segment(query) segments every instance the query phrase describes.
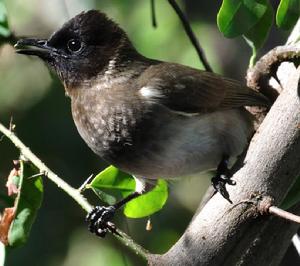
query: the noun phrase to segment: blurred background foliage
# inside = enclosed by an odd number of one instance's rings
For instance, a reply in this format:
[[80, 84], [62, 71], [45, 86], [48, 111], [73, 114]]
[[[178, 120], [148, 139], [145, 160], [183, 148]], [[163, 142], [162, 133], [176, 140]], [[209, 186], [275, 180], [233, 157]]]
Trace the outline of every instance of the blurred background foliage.
[[[12, 117], [19, 137], [52, 169], [73, 186], [78, 187], [91, 174], [97, 174], [107, 165], [90, 151], [78, 134], [72, 120], [69, 100], [65, 97], [62, 85], [40, 60], [15, 54], [12, 46], [7, 44], [0, 47], [0, 120], [7, 125]], [[148, 57], [176, 62], [198, 68], [202, 68], [197, 55], [184, 32], [179, 20], [167, 1], [156, 1], [157, 29], [152, 28], [149, 0], [51, 0], [6, 0], [9, 24], [16, 36], [24, 36], [47, 37], [67, 20], [82, 11], [94, 8], [101, 10], [118, 22], [126, 31], [139, 51]], [[117, 265], [143, 265], [142, 261], [123, 247], [110, 234], [103, 241], [88, 233], [84, 219], [85, 213], [70, 198], [55, 187], [52, 183], [45, 180], [45, 198], [29, 240], [25, 246], [17, 249], [9, 250], [6, 265], [72, 266]], [[184, 180], [170, 182], [170, 196], [164, 209], [151, 217], [153, 228], [151, 232], [145, 231], [146, 219], [125, 219], [121, 211], [115, 218], [117, 225], [128, 233], [139, 243], [154, 253], [165, 252], [180, 236], [188, 224], [202, 196], [209, 184], [209, 178], [190, 178]], [[216, 17], [221, 1], [206, 1], [188, 0], [179, 2], [186, 13], [214, 71], [244, 82], [248, 62], [251, 51], [242, 39], [226, 40], [218, 30], [216, 24]], [[18, 158], [18, 152], [7, 139], [1, 137], [0, 148], [0, 163], [1, 191], [5, 191], [5, 180], [12, 166], [12, 160]], [[284, 43], [287, 33], [273, 28], [262, 53], [277, 45]], [[96, 196], [87, 195], [96, 203]]]

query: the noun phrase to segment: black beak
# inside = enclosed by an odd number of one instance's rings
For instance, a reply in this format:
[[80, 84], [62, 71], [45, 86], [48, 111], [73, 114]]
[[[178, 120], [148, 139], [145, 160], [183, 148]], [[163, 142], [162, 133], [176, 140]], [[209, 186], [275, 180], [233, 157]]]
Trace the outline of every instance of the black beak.
[[37, 56], [43, 59], [47, 59], [50, 58], [51, 53], [55, 50], [47, 44], [47, 40], [41, 39], [37, 39], [29, 38], [27, 39], [20, 39], [14, 46], [16, 50], [16, 52], [20, 54], [31, 55]]

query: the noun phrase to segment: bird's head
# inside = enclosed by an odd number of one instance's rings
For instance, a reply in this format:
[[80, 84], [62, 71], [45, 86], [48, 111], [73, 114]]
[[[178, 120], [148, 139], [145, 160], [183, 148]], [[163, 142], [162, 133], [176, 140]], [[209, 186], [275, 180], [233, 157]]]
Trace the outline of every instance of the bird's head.
[[112, 59], [123, 56], [122, 54], [129, 56], [134, 50], [124, 31], [114, 22], [108, 18], [105, 14], [95, 10], [91, 10], [79, 14], [67, 22], [48, 39], [38, 39], [34, 38], [22, 39], [17, 42], [15, 46], [17, 53], [37, 56], [53, 67], [62, 81], [66, 84], [73, 86], [77, 85], [84, 81], [93, 79], [106, 69]]

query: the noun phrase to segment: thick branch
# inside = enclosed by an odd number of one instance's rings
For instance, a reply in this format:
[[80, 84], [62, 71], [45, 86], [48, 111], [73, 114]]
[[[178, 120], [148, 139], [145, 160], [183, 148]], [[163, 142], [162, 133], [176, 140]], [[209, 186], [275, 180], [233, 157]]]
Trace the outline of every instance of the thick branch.
[[[269, 98], [272, 103], [274, 102], [282, 90], [282, 82], [278, 76], [278, 67], [281, 66], [281, 63], [286, 61], [298, 63], [300, 62], [300, 45], [299, 41], [300, 35], [300, 18], [290, 35], [285, 45], [276, 47], [270, 51], [265, 55], [256, 63], [254, 67], [249, 68], [247, 72], [247, 86], [254, 89], [258, 90]], [[247, 110], [251, 112], [255, 116], [256, 120], [255, 126], [256, 130], [259, 124], [260, 125], [266, 114], [266, 108], [257, 107], [253, 106], [254, 107], [247, 107]], [[271, 84], [271, 77], [275, 79], [278, 83], [275, 89]]]
[[[218, 195], [209, 200], [205, 206], [200, 206], [187, 230], [177, 243], [166, 253], [162, 255], [154, 255], [148, 258], [151, 265], [210, 265], [214, 266], [221, 265], [278, 265], [286, 251], [292, 237], [299, 227], [299, 225], [276, 217], [262, 216], [253, 204], [247, 204], [247, 200], [254, 193], [272, 196], [275, 205], [279, 205], [300, 172], [299, 156], [300, 150], [300, 116], [299, 111], [300, 107], [299, 98], [300, 93], [299, 84], [300, 68], [297, 72], [288, 70], [286, 75], [290, 81], [282, 83], [284, 90], [275, 103], [249, 146], [244, 162], [244, 167], [234, 174], [234, 178], [237, 182], [237, 186], [228, 188], [234, 203], [241, 203], [232, 207]], [[290, 36], [287, 46], [294, 45], [299, 39], [300, 19]], [[260, 73], [269, 75], [272, 71], [265, 63], [266, 70]], [[291, 212], [300, 213], [300, 206], [298, 205]], [[276, 57], [270, 64], [276, 63]]]
[[[237, 186], [228, 188], [233, 203], [245, 202], [234, 206], [228, 203], [218, 195], [214, 196], [195, 217], [182, 237], [166, 254], [148, 257], [152, 265], [253, 265], [253, 256], [255, 260], [255, 265], [266, 265], [266, 256], [277, 258], [271, 265], [276, 265], [281, 258], [278, 253], [282, 254], [277, 249], [266, 251], [270, 246], [265, 246], [261, 239], [267, 240], [266, 235], [270, 236], [270, 229], [274, 229], [273, 218], [259, 215], [256, 209], [252, 204], [247, 204], [245, 200], [250, 199], [253, 193], [271, 196], [274, 200], [274, 205], [279, 206], [294, 180], [300, 173], [300, 165], [298, 160], [300, 151], [300, 112], [299, 90], [298, 85], [300, 73], [300, 68], [290, 74], [290, 81], [276, 101], [251, 142], [244, 161], [244, 166], [232, 178], [237, 181]], [[289, 242], [289, 237], [297, 230], [296, 226], [286, 231], [283, 240], [287, 236], [286, 241], [281, 241], [281, 250], [285, 251]]]
[[291, 45], [287, 46], [279, 46], [275, 48], [270, 51], [259, 60], [254, 67], [250, 68], [247, 73], [247, 86], [258, 90], [267, 96], [273, 101], [275, 101], [279, 93], [270, 86], [269, 83], [271, 76], [276, 77], [276, 73], [278, 68], [281, 63], [285, 61], [289, 61], [293, 62], [299, 60], [300, 56], [300, 49], [299, 45]]

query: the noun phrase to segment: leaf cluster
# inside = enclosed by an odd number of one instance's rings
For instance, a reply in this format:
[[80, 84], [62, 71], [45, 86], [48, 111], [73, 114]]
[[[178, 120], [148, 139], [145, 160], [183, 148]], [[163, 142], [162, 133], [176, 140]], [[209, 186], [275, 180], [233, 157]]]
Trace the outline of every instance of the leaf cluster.
[[[271, 27], [273, 23], [274, 11], [272, 6], [268, 0], [223, 0], [222, 4], [217, 16], [217, 23], [220, 31], [228, 38], [232, 38], [242, 36], [246, 39], [247, 43], [252, 47], [253, 55], [249, 65], [253, 66], [257, 51], [264, 43], [269, 33]], [[296, 23], [300, 15], [300, 0], [281, 0], [276, 13], [276, 23], [278, 27], [289, 31]]]

